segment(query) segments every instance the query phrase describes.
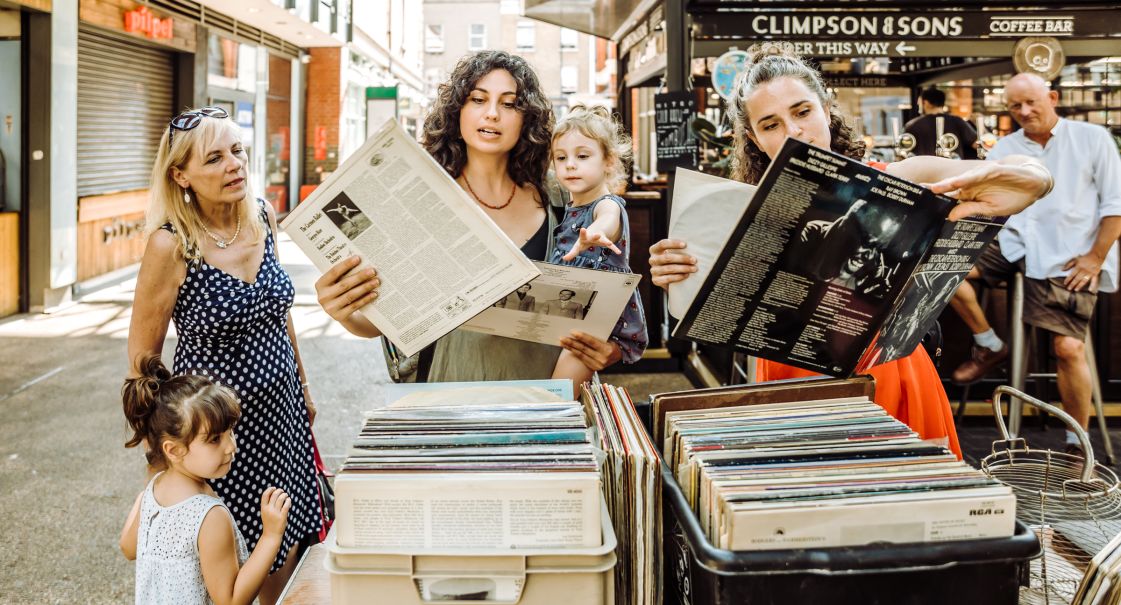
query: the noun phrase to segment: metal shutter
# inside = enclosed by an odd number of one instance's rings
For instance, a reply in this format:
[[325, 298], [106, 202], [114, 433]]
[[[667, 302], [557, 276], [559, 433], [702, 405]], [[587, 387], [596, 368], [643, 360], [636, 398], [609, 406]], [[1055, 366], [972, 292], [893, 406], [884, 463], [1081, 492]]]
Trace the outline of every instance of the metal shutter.
[[160, 137], [173, 113], [174, 69], [172, 53], [127, 41], [84, 25], [79, 27], [78, 52], [77, 188], [78, 197], [147, 188]]

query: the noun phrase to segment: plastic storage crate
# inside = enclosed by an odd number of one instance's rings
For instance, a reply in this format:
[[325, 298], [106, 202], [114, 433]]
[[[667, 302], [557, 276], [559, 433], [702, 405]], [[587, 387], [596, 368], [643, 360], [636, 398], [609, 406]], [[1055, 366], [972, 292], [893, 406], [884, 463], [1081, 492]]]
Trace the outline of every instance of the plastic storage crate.
[[608, 515], [605, 509], [601, 516], [603, 544], [593, 548], [545, 549], [514, 551], [425, 552], [421, 554], [401, 554], [372, 549], [338, 547], [333, 529], [325, 541], [328, 552], [324, 564], [330, 575], [331, 605], [420, 605], [431, 602], [536, 605], [613, 605], [616, 538]]
[[823, 604], [898, 605], [1016, 605], [1022, 577], [1026, 575], [1029, 561], [1042, 553], [1034, 533], [1017, 521], [1015, 536], [1008, 538], [934, 543], [882, 544], [854, 547], [738, 552], [714, 548], [706, 538], [669, 468], [663, 465], [664, 549], [663, 586], [664, 605], [785, 605], [805, 603]]

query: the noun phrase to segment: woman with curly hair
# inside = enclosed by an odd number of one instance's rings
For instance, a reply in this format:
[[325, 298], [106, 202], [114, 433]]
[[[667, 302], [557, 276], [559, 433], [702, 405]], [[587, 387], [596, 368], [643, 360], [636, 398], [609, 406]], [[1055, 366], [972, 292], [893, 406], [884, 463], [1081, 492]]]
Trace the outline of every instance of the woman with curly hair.
[[[748, 69], [739, 77], [729, 108], [735, 132], [734, 178], [756, 185], [788, 136], [856, 159], [863, 157], [864, 145], [845, 122], [826, 89], [818, 71], [782, 45], [766, 45], [752, 50]], [[1051, 176], [1037, 166], [1024, 166], [1025, 156], [1007, 158], [1000, 163], [956, 160], [928, 156], [919, 156], [888, 165], [872, 164], [880, 169], [913, 182], [930, 183], [934, 193], [945, 193], [960, 200], [950, 216], [953, 221], [976, 213], [1000, 216], [1017, 213], [1047, 192]], [[892, 415], [907, 424], [925, 439], [940, 440], [961, 457], [948, 400], [930, 357], [920, 345], [906, 358], [873, 367], [869, 372], [876, 380], [875, 400]], [[653, 284], [663, 287], [688, 278], [696, 269], [696, 259], [686, 252], [686, 242], [665, 239], [650, 247]], [[759, 360], [756, 379], [763, 381], [809, 376], [814, 373], [767, 360]]]
[[[546, 180], [554, 118], [551, 106], [532, 68], [523, 59], [503, 51], [483, 51], [460, 60], [445, 83], [439, 87], [436, 101], [425, 121], [422, 145], [530, 260], [545, 261], [552, 254], [552, 231], [556, 224]], [[559, 347], [460, 330], [456, 330], [439, 340], [432, 349], [421, 353], [416, 381], [470, 381], [540, 379], [552, 377], [562, 347], [579, 356], [591, 371], [600, 370], [622, 359], [618, 345], [575, 331]], [[358, 271], [359, 257], [352, 257], [327, 272], [315, 283], [320, 303], [328, 314], [355, 335], [372, 338], [381, 333], [357, 310], [376, 299], [379, 281], [373, 269]]]

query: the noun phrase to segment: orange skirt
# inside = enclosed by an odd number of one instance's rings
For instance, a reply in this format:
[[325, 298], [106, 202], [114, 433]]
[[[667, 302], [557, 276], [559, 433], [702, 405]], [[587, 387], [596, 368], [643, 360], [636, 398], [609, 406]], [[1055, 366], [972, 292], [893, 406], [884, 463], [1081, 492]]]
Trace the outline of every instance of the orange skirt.
[[[924, 439], [941, 440], [960, 458], [962, 456], [952, 413], [948, 399], [936, 370], [924, 348], [919, 345], [912, 354], [904, 358], [872, 367], [868, 372], [875, 380], [875, 393], [874, 400], [892, 416], [908, 425]], [[814, 372], [767, 360], [759, 359], [757, 365], [756, 377], [758, 381], [765, 381], [817, 376]]]

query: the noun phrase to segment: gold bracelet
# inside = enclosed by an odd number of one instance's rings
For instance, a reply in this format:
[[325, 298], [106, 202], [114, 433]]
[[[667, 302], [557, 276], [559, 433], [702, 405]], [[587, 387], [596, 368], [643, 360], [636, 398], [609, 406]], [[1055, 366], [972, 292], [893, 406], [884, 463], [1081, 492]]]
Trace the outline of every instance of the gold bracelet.
[[1055, 184], [1053, 176], [1046, 166], [1037, 160], [1032, 159], [1020, 163], [1020, 167], [1033, 168], [1040, 172], [1048, 179], [1048, 185], [1046, 191], [1039, 196], [1041, 198], [1046, 196], [1052, 192]]

